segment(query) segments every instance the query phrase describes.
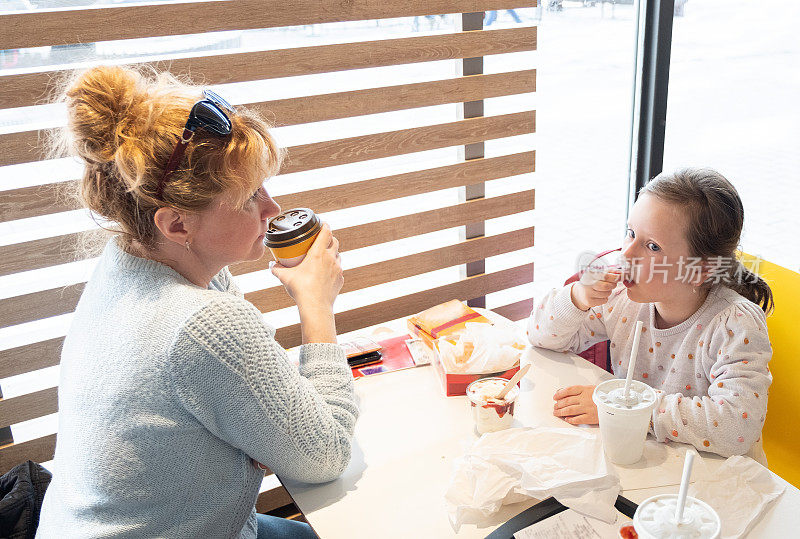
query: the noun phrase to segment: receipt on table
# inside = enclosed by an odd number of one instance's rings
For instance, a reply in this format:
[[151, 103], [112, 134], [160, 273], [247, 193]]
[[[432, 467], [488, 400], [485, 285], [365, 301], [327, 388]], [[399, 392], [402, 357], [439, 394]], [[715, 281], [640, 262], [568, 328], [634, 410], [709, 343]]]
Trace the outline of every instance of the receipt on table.
[[553, 516], [535, 523], [530, 526], [519, 531], [514, 534], [514, 539], [619, 539], [618, 529], [631, 520], [621, 514], [615, 523], [611, 524], [581, 514], [571, 509], [567, 509]]

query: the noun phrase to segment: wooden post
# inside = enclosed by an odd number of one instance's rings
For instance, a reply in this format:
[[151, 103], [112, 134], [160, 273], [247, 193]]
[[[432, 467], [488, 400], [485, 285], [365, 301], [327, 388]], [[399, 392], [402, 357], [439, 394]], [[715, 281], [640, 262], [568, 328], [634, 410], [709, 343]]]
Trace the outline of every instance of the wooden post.
[[[472, 13], [461, 13], [459, 20], [459, 31], [483, 30], [484, 12], [474, 12]], [[457, 65], [457, 74], [461, 76], [483, 74], [483, 57], [463, 58]], [[459, 119], [475, 118], [484, 116], [484, 104], [483, 100], [463, 102], [459, 110]], [[464, 202], [485, 197], [485, 186], [483, 182], [459, 188], [459, 202]], [[459, 159], [464, 160], [482, 159], [484, 155], [484, 142], [478, 142], [459, 147]], [[459, 236], [461, 241], [485, 235], [485, 222], [481, 221], [464, 226]], [[485, 259], [466, 263], [461, 270], [461, 278], [477, 275], [485, 273]], [[468, 300], [469, 306], [486, 308], [486, 300], [485, 295]]]

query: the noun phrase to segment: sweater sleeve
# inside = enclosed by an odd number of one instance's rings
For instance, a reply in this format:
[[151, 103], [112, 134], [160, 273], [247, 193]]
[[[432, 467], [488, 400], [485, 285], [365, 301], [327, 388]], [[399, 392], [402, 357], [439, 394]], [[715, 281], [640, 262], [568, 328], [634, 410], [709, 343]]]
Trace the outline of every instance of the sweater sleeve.
[[708, 395], [685, 397], [681, 394], [661, 394], [653, 415], [653, 432], [659, 441], [667, 439], [692, 444], [698, 449], [728, 456], [745, 454], [760, 437], [767, 409], [767, 392], [772, 380], [768, 365], [772, 352], [767, 330], [765, 315], [758, 306], [748, 301], [732, 305], [715, 318], [716, 325], [706, 346], [701, 351], [704, 359], [703, 367], [710, 382]]
[[604, 308], [617, 300], [618, 294], [612, 297], [607, 305], [590, 308], [587, 312], [580, 310], [573, 303], [571, 297], [572, 283], [559, 289], [553, 289], [539, 304], [535, 304], [528, 322], [528, 338], [533, 345], [557, 351], [571, 351], [575, 353], [580, 353], [596, 343], [608, 340], [608, 333], [603, 315]]
[[246, 301], [227, 295], [220, 295], [189, 318], [177, 334], [168, 353], [174, 386], [185, 408], [206, 428], [216, 436], [244, 452], [255, 460], [268, 466], [279, 476], [309, 483], [331, 481], [341, 474], [350, 460], [353, 431], [358, 413], [351, 373], [340, 345], [324, 343], [308, 344], [301, 347], [299, 371], [290, 361], [285, 350], [274, 340], [274, 330], [265, 324], [259, 311]]

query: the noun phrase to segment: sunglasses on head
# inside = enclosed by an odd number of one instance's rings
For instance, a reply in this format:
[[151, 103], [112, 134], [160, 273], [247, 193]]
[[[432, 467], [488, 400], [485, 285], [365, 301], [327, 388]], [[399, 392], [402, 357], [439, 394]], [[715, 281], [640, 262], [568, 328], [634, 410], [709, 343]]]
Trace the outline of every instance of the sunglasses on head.
[[198, 128], [202, 128], [218, 136], [225, 136], [231, 134], [232, 124], [226, 112], [233, 114], [235, 109], [215, 92], [208, 90], [203, 91], [204, 98], [193, 105], [183, 131], [174, 149], [159, 181], [157, 193], [157, 198], [161, 199], [166, 181], [177, 168], [183, 156], [188, 145]]

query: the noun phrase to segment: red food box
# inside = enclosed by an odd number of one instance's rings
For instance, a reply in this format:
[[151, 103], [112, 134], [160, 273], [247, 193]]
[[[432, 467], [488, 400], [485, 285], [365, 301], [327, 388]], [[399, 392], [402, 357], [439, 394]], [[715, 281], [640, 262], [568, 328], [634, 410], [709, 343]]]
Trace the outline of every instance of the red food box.
[[452, 372], [452, 366], [440, 355], [436, 342], [434, 342], [433, 351], [433, 365], [439, 377], [446, 396], [461, 396], [466, 395], [466, 389], [469, 384], [478, 379], [489, 377], [499, 377], [509, 379], [520, 369], [519, 359], [514, 366], [507, 370], [498, 372], [476, 373], [456, 373]]

